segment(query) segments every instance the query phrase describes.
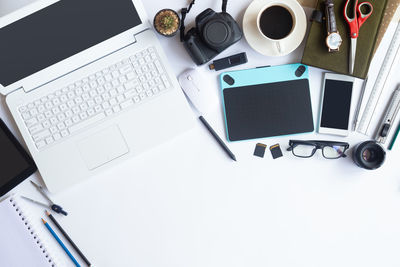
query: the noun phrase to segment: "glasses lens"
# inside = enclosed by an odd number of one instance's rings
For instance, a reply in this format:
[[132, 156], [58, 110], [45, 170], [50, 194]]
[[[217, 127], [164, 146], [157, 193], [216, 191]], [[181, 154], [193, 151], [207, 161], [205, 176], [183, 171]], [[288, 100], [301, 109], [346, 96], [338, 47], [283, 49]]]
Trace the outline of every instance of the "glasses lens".
[[323, 148], [323, 154], [325, 158], [331, 159], [335, 159], [339, 158], [343, 156], [346, 149], [346, 147], [344, 146], [327, 146]]
[[312, 156], [314, 152], [315, 146], [311, 145], [298, 144], [300, 145], [296, 145], [293, 149], [293, 154], [298, 157], [310, 157]]

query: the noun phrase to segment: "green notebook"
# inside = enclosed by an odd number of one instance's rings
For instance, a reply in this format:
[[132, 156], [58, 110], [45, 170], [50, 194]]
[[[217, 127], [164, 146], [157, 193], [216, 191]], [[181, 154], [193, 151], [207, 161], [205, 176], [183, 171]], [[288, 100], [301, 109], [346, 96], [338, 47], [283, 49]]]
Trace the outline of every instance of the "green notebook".
[[[343, 12], [346, 0], [335, 0], [335, 13], [337, 22], [338, 30], [343, 40], [341, 47], [339, 52], [335, 52], [329, 53], [325, 42], [327, 34], [325, 19], [322, 23], [313, 20], [302, 60], [303, 64], [320, 68], [343, 74], [349, 74], [349, 64], [350, 40], [349, 27], [344, 17]], [[380, 26], [383, 18], [386, 5], [388, 0], [369, 0], [374, 9], [373, 13], [361, 27], [357, 43], [357, 51], [355, 63], [354, 76], [360, 78], [365, 79], [367, 75], [377, 40]], [[325, 13], [325, 7], [324, 0], [319, 0], [317, 8]], [[364, 2], [359, 0], [359, 3]]]

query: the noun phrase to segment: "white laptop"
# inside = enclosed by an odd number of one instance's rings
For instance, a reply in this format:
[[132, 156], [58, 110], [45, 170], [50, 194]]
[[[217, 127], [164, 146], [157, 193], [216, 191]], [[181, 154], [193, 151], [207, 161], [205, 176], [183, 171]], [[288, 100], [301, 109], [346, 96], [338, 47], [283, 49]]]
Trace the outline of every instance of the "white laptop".
[[140, 0], [68, 0], [62, 1], [40, 0], [32, 4], [0, 19], [0, 93], [6, 96], [6, 102], [49, 190], [53, 192], [59, 191], [128, 158], [132, 157], [185, 131], [193, 125], [193, 118], [188, 105], [155, 35], [151, 28]]

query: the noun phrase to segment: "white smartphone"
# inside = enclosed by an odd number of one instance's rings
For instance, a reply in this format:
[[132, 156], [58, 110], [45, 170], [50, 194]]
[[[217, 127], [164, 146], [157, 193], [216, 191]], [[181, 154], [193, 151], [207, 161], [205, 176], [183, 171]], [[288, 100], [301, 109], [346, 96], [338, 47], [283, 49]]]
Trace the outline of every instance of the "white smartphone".
[[329, 73], [325, 73], [323, 83], [319, 123], [318, 133], [325, 134], [330, 134], [342, 136], [348, 136], [349, 132], [349, 121], [352, 97], [353, 87], [355, 79], [352, 77], [344, 75]]

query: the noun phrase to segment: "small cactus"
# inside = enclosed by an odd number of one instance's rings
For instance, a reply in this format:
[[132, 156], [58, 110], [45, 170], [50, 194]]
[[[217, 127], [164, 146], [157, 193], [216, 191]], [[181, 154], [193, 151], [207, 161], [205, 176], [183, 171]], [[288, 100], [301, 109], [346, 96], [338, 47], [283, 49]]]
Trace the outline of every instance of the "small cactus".
[[167, 30], [172, 28], [173, 27], [175, 22], [175, 18], [169, 15], [165, 15], [165, 16], [161, 18], [161, 23], [163, 27], [163, 28]]
[[175, 11], [168, 9], [164, 9], [157, 13], [154, 19], [154, 25], [157, 31], [161, 34], [165, 36], [173, 36], [178, 31], [180, 23], [180, 19], [178, 15]]

